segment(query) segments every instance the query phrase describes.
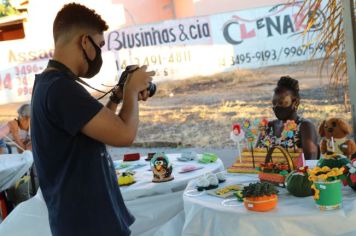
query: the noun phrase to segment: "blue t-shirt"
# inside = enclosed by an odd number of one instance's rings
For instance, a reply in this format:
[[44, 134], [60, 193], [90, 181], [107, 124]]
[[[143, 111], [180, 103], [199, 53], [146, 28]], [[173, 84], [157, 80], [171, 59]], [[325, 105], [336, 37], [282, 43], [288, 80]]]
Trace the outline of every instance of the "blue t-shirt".
[[64, 72], [53, 70], [36, 75], [32, 98], [31, 131], [32, 146], [35, 165], [38, 173], [39, 183], [48, 209], [51, 232], [55, 236], [88, 236], [93, 235], [97, 236], [126, 235], [130, 234], [129, 226], [134, 222], [134, 218], [128, 211], [124, 203], [118, 184], [112, 160], [104, 144], [81, 133], [81, 129], [89, 121], [102, 109], [103, 105], [95, 99], [79, 84]]

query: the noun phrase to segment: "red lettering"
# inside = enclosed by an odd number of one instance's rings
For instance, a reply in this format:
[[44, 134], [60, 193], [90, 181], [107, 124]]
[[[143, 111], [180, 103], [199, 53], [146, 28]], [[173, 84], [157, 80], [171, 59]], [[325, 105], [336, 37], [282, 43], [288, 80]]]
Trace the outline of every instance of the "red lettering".
[[7, 73], [4, 79], [3, 84], [4, 85], [4, 89], [12, 89], [12, 85], [11, 74], [9, 73]]
[[248, 32], [247, 33], [246, 25], [244, 24], [240, 24], [240, 30], [241, 38], [242, 40], [255, 37], [256, 35], [256, 33], [254, 29], [253, 29]]
[[300, 29], [305, 30], [307, 27], [307, 25], [302, 23], [307, 20], [307, 12], [308, 11], [304, 10], [298, 14], [297, 12], [297, 14], [293, 14], [295, 27], [293, 28], [295, 28], [295, 32], [298, 32]]

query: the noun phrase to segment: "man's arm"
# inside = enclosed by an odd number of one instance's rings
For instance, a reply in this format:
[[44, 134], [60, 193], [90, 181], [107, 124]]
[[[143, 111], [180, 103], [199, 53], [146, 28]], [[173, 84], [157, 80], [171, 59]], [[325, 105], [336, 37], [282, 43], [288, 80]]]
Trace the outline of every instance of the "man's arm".
[[103, 143], [113, 146], [128, 146], [132, 144], [136, 136], [138, 126], [139, 118], [138, 100], [140, 91], [144, 91], [148, 86], [149, 82], [152, 80], [151, 76], [153, 76], [155, 72], [146, 72], [146, 66], [143, 66], [129, 77], [125, 85], [123, 97], [123, 103], [120, 111], [118, 115], [115, 115], [114, 110], [116, 111], [117, 105], [111, 104], [107, 104], [107, 107], [103, 107], [82, 129], [81, 131], [88, 136], [93, 138]]

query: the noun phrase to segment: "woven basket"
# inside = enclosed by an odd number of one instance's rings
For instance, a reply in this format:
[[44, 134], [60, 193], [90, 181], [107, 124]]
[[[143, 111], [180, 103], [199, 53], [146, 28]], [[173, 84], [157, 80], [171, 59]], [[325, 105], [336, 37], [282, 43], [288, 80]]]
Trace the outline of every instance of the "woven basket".
[[[292, 160], [291, 156], [288, 152], [287, 150], [280, 146], [272, 146], [267, 153], [265, 160], [265, 166], [269, 165], [267, 164], [269, 163], [273, 163], [272, 157], [274, 152], [278, 150], [283, 156], [285, 160], [288, 167], [286, 171], [290, 172], [295, 169], [295, 165]], [[280, 186], [285, 187], [285, 183], [286, 175], [282, 175], [278, 173], [271, 172], [267, 172], [263, 169], [259, 174], [259, 178], [261, 182], [269, 182]]]

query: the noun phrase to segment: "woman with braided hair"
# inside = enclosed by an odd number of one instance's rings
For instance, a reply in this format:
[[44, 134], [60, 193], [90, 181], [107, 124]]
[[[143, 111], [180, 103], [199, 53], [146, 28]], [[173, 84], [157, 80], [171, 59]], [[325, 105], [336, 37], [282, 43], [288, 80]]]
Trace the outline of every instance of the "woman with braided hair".
[[[281, 145], [287, 148], [300, 148], [303, 150], [304, 158], [307, 160], [314, 159], [318, 159], [320, 154], [317, 133], [314, 124], [310, 121], [301, 117], [297, 113], [299, 104], [300, 104], [299, 81], [288, 76], [282, 76], [279, 80], [273, 94], [272, 103], [272, 108], [277, 119], [270, 121], [267, 128], [266, 136], [272, 145]], [[291, 122], [296, 125], [293, 136], [285, 132], [286, 122]], [[259, 147], [263, 147], [265, 145], [262, 141], [258, 142]]]

